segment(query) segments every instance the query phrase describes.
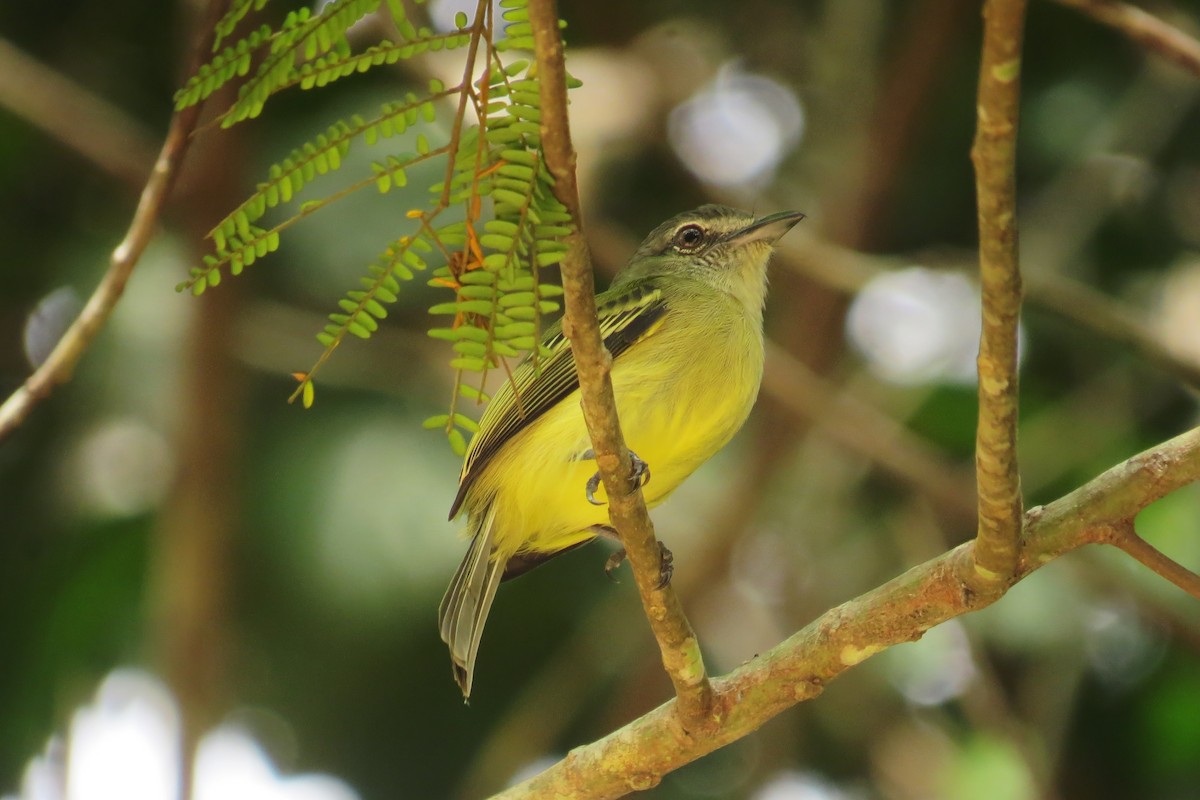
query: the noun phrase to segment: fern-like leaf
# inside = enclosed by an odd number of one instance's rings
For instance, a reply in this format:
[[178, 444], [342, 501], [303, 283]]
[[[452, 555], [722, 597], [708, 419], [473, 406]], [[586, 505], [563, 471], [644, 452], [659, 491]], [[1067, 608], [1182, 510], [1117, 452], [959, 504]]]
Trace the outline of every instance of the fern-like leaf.
[[174, 96], [175, 107], [177, 111], [201, 102], [235, 78], [248, 74], [252, 63], [253, 53], [270, 40], [274, 34], [269, 26], [264, 25], [232, 46], [227, 47], [209, 62], [201, 66], [198, 70]]
[[[210, 234], [214, 249], [179, 287], [199, 294], [279, 247], [281, 233], [300, 219], [370, 185], [382, 194], [407, 184], [412, 166], [432, 158], [445, 159], [444, 179], [431, 188], [431, 208], [408, 211], [411, 229], [391, 244], [344, 297], [316, 337], [324, 349], [311, 369], [298, 375], [295, 398], [310, 406], [314, 396], [314, 374], [348, 336], [370, 339], [397, 300], [402, 283], [433, 266], [430, 284], [450, 289], [453, 296], [429, 310], [444, 321], [429, 334], [449, 343], [458, 375], [449, 413], [430, 418], [427, 426], [443, 429], [453, 449], [461, 452], [476, 423], [457, 409], [458, 400], [484, 402], [483, 381], [490, 370], [510, 368], [506, 359], [546, 355], [539, 343], [543, 317], [558, 310], [559, 288], [541, 279], [541, 271], [558, 263], [566, 251], [565, 238], [571, 230], [567, 213], [553, 196], [540, 149], [540, 98], [538, 76], [527, 60], [510, 58], [505, 54], [533, 48], [525, 0], [500, 0], [503, 32], [498, 35], [490, 3], [479, 3], [474, 19], [458, 13], [455, 31], [437, 34], [408, 20], [402, 0], [386, 0], [399, 39], [386, 39], [353, 53], [345, 35], [349, 26], [379, 7], [382, 0], [333, 0], [315, 14], [304, 7], [290, 13], [276, 30], [265, 25], [222, 51], [182, 88], [176, 100], [182, 105], [199, 101], [226, 83], [248, 74], [235, 103], [220, 119], [224, 127], [259, 115], [270, 97], [288, 88], [313, 89], [430, 51], [470, 47], [469, 63], [487, 65], [482, 78], [472, 84], [469, 70], [460, 85], [448, 88], [434, 80], [425, 95], [409, 92], [368, 120], [358, 115], [337, 122], [272, 166], [253, 194], [214, 226]], [[271, 210], [298, 200], [318, 176], [338, 171], [353, 146], [374, 147], [438, 118], [437, 100], [451, 96], [458, 99], [449, 142], [435, 148], [423, 128], [405, 142], [416, 152], [385, 152], [371, 162], [370, 173], [328, 195], [301, 202], [297, 211], [269, 228], [261, 221]], [[218, 40], [226, 40], [249, 13], [261, 9], [268, 0], [237, 0], [218, 26]], [[477, 125], [465, 117], [474, 112]]]
[[348, 28], [360, 19], [378, 8], [380, 0], [333, 0], [316, 16], [311, 16], [306, 7], [290, 13], [279, 33], [272, 39], [270, 51], [252, 78], [240, 87], [237, 101], [222, 121], [222, 127], [228, 127], [240, 121], [258, 116], [270, 96], [294, 82], [297, 73], [296, 60], [310, 61], [337, 47], [349, 51], [344, 37]]
[[215, 35], [212, 49], [214, 53], [218, 51], [222, 42], [232, 33], [239, 23], [248, 13], [260, 11], [267, 4], [268, 0], [233, 0], [228, 10], [215, 26], [214, 31]]
[[[378, 328], [379, 321], [387, 317], [387, 306], [397, 302], [402, 281], [411, 281], [415, 270], [424, 270], [428, 266], [418, 251], [427, 253], [432, 249], [428, 243], [418, 238], [405, 236], [395, 241], [368, 267], [369, 275], [360, 279], [361, 289], [349, 291], [339, 302], [340, 311], [331, 313], [323, 330], [315, 336], [324, 349], [322, 355], [310, 371], [305, 374], [305, 383], [311, 384], [311, 376], [332, 354], [348, 335], [367, 340]], [[291, 399], [301, 396], [308, 401], [306, 384], [301, 384], [293, 394]]]

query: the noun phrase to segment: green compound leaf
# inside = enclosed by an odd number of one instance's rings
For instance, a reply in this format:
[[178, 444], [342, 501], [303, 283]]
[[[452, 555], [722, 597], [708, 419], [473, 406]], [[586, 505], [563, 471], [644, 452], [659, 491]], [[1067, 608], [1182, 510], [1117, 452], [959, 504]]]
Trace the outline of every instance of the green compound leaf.
[[[236, 102], [220, 119], [224, 127], [259, 115], [272, 95], [289, 88], [310, 90], [432, 51], [472, 47], [477, 63], [488, 65], [482, 79], [452, 88], [432, 79], [426, 92], [405, 91], [374, 114], [339, 119], [274, 163], [249, 197], [215, 224], [209, 234], [213, 248], [179, 287], [200, 294], [279, 248], [281, 234], [294, 223], [365, 187], [412, 204], [410, 183], [426, 179], [416, 164], [436, 159], [445, 167], [430, 190], [428, 206], [398, 211], [399, 235], [341, 298], [316, 337], [323, 351], [311, 370], [299, 375], [294, 399], [309, 407], [314, 393], [313, 374], [349, 336], [370, 340], [399, 302], [401, 283], [432, 267], [429, 284], [450, 293], [430, 308], [438, 322], [428, 335], [449, 345], [451, 367], [473, 376], [470, 381], [456, 380], [450, 412], [430, 419], [426, 426], [443, 429], [452, 448], [461, 453], [477, 424], [454, 407], [457, 402], [486, 402], [482, 388], [489, 372], [511, 366], [506, 359], [546, 356], [538, 342], [545, 315], [556, 312], [561, 288], [543, 280], [542, 271], [562, 261], [574, 226], [549, 190], [554, 180], [543, 167], [540, 146], [540, 85], [528, 59], [507, 55], [532, 46], [526, 0], [503, 0], [496, 28], [486, 4], [477, 15], [458, 13], [454, 30], [438, 34], [409, 20], [402, 0], [333, 0], [314, 12], [305, 6], [288, 13], [280, 25], [262, 25], [230, 43], [249, 14], [262, 10], [268, 0], [234, 0], [217, 26], [213, 58], [178, 91], [180, 107], [199, 102], [230, 81], [243, 80]], [[396, 27], [392, 34], [354, 50], [346, 37], [349, 26], [383, 6]], [[348, 184], [325, 195], [305, 198], [320, 177], [343, 173], [356, 146], [382, 149]], [[292, 214], [270, 227], [263, 219], [290, 210]]]

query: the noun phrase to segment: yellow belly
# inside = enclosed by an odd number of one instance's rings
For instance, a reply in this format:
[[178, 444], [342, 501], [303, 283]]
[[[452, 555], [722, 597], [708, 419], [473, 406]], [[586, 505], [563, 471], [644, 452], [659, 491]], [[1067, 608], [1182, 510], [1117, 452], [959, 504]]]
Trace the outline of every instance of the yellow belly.
[[[651, 338], [632, 347], [614, 363], [612, 377], [617, 406], [627, 446], [649, 465], [652, 477], [642, 490], [649, 507], [662, 502], [691, 473], [729, 441], [745, 421], [757, 395], [762, 369], [762, 341], [756, 324], [738, 314], [732, 330], [691, 330], [694, 321], [667, 318]], [[584, 485], [597, 469], [595, 460], [580, 458], [591, 447], [576, 391], [515, 436], [488, 462], [467, 495], [465, 506], [472, 514], [491, 504], [496, 508], [494, 545], [498, 557], [507, 558], [518, 552], [555, 552], [592, 537], [591, 526], [609, 524], [607, 509], [587, 502]], [[714, 337], [702, 347], [703, 357], [698, 356], [695, 335]], [[664, 372], [663, 362], [669, 353], [672, 367]], [[596, 496], [604, 500], [603, 487]]]

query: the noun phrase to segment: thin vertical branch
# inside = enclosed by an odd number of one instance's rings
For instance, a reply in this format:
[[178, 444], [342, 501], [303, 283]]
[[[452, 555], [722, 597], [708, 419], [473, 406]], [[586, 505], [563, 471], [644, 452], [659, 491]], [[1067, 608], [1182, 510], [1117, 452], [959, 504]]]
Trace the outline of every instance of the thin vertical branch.
[[[37, 403], [44, 399], [59, 385], [69, 380], [77, 363], [107, 321], [123, 293], [130, 276], [157, 227], [157, 222], [177, 176], [203, 105], [199, 104], [175, 113], [152, 172], [143, 190], [126, 235], [112, 253], [108, 269], [78, 317], [66, 331], [50, 355], [0, 407], [0, 442], [24, 421]], [[189, 61], [193, 72], [211, 49], [215, 26], [229, 0], [211, 0], [202, 24], [201, 33]]]
[[661, 551], [641, 493], [632, 480], [632, 467], [617, 415], [610, 374], [611, 357], [602, 344], [597, 317], [590, 256], [580, 225], [581, 215], [575, 170], [576, 158], [570, 139], [566, 94], [566, 75], [555, 0], [532, 0], [529, 9], [541, 88], [542, 117], [541, 132], [546, 166], [555, 179], [554, 193], [573, 219], [568, 252], [561, 265], [565, 305], [563, 329], [571, 344], [579, 378], [583, 411], [609, 501], [609, 516], [626, 550], [645, 611], [660, 648], [664, 666], [676, 689], [680, 722], [685, 732], [693, 732], [710, 720], [713, 703], [712, 690], [702, 661], [699, 643], [671, 586], [659, 587]]
[[1022, 525], [1022, 499], [1017, 460], [1018, 387], [1017, 362], [1017, 335], [1022, 293], [1017, 239], [1015, 163], [1020, 87], [1021, 51], [1026, 5], [1025, 0], [987, 0], [984, 9], [985, 28], [978, 90], [976, 135], [971, 155], [975, 167], [980, 247], [980, 275], [983, 299], [982, 330], [978, 361], [979, 383], [979, 416], [976, 441], [976, 461], [979, 513], [977, 540], [970, 566], [962, 577], [972, 590], [991, 595], [1001, 594], [1014, 577]]

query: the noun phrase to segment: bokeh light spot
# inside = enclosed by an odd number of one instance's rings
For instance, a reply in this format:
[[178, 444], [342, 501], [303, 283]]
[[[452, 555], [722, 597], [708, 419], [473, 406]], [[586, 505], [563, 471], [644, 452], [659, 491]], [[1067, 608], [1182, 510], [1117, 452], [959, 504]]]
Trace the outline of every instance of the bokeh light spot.
[[212, 731], [203, 738], [197, 748], [193, 800], [357, 800], [358, 795], [342, 781], [331, 776], [315, 774], [286, 777], [280, 776], [264, 750], [254, 739], [237, 728], [226, 726]]
[[98, 423], [82, 437], [72, 462], [74, 466], [67, 477], [67, 485], [75, 494], [79, 509], [86, 513], [108, 517], [130, 516], [152, 509], [163, 499], [169, 487], [173, 470], [173, 453], [165, 437], [140, 420], [111, 418]]
[[28, 318], [24, 329], [23, 342], [26, 356], [32, 366], [38, 368], [47, 359], [68, 327], [82, 308], [82, 303], [77, 294], [71, 287], [61, 287], [51, 292], [40, 301]]
[[1161, 630], [1142, 617], [1131, 603], [1109, 602], [1088, 609], [1085, 622], [1084, 646], [1089, 664], [1097, 676], [1106, 684], [1114, 688], [1127, 688], [1138, 685], [1163, 659], [1167, 645], [1166, 638]]
[[744, 72], [732, 65], [721, 69], [714, 81], [671, 111], [668, 122], [668, 139], [674, 151], [687, 168], [703, 181], [719, 186], [733, 187], [766, 184], [773, 178], [776, 168], [801, 139], [804, 126], [803, 110], [795, 94], [782, 84], [765, 76]]
[[977, 672], [965, 631], [959, 621], [951, 620], [928, 631], [920, 642], [900, 645], [887, 651], [884, 657], [889, 679], [902, 693], [909, 702], [919, 706], [934, 706], [943, 704], [961, 695], [976, 676]]
[[66, 800], [171, 800], [178, 797], [180, 782], [180, 727], [177, 708], [172, 697], [158, 681], [145, 673], [134, 670], [118, 670], [104, 680], [92, 705], [78, 710], [73, 717], [70, 729], [66, 784]]
[[[34, 758], [24, 771], [20, 794], [3, 800], [178, 800], [185, 779], [180, 714], [176, 701], [166, 687], [154, 675], [135, 669], [118, 669], [103, 681], [92, 703], [75, 711], [66, 741], [53, 737], [42, 755]], [[190, 797], [194, 800], [359, 800], [358, 794], [338, 777], [322, 774], [281, 776], [260, 744], [244, 730], [227, 724], [202, 736], [197, 746]]]
[[980, 324], [979, 289], [963, 275], [912, 267], [907, 269], [884, 273], [870, 281], [853, 300], [846, 321], [848, 339], [873, 371], [887, 381], [909, 385], [936, 382], [974, 384]]
[[816, 773], [803, 771], [787, 770], [776, 774], [770, 778], [751, 796], [751, 800], [855, 800], [864, 796], [858, 793], [846, 791]]
[[[455, 20], [457, 14], [461, 12], [466, 14], [468, 18], [468, 26], [473, 18], [478, 4], [472, 0], [433, 0], [429, 3], [428, 10], [431, 26], [438, 32], [445, 33], [458, 30]], [[492, 13], [499, 29], [505, 25], [501, 15], [504, 10], [496, 0], [493, 3]]]

